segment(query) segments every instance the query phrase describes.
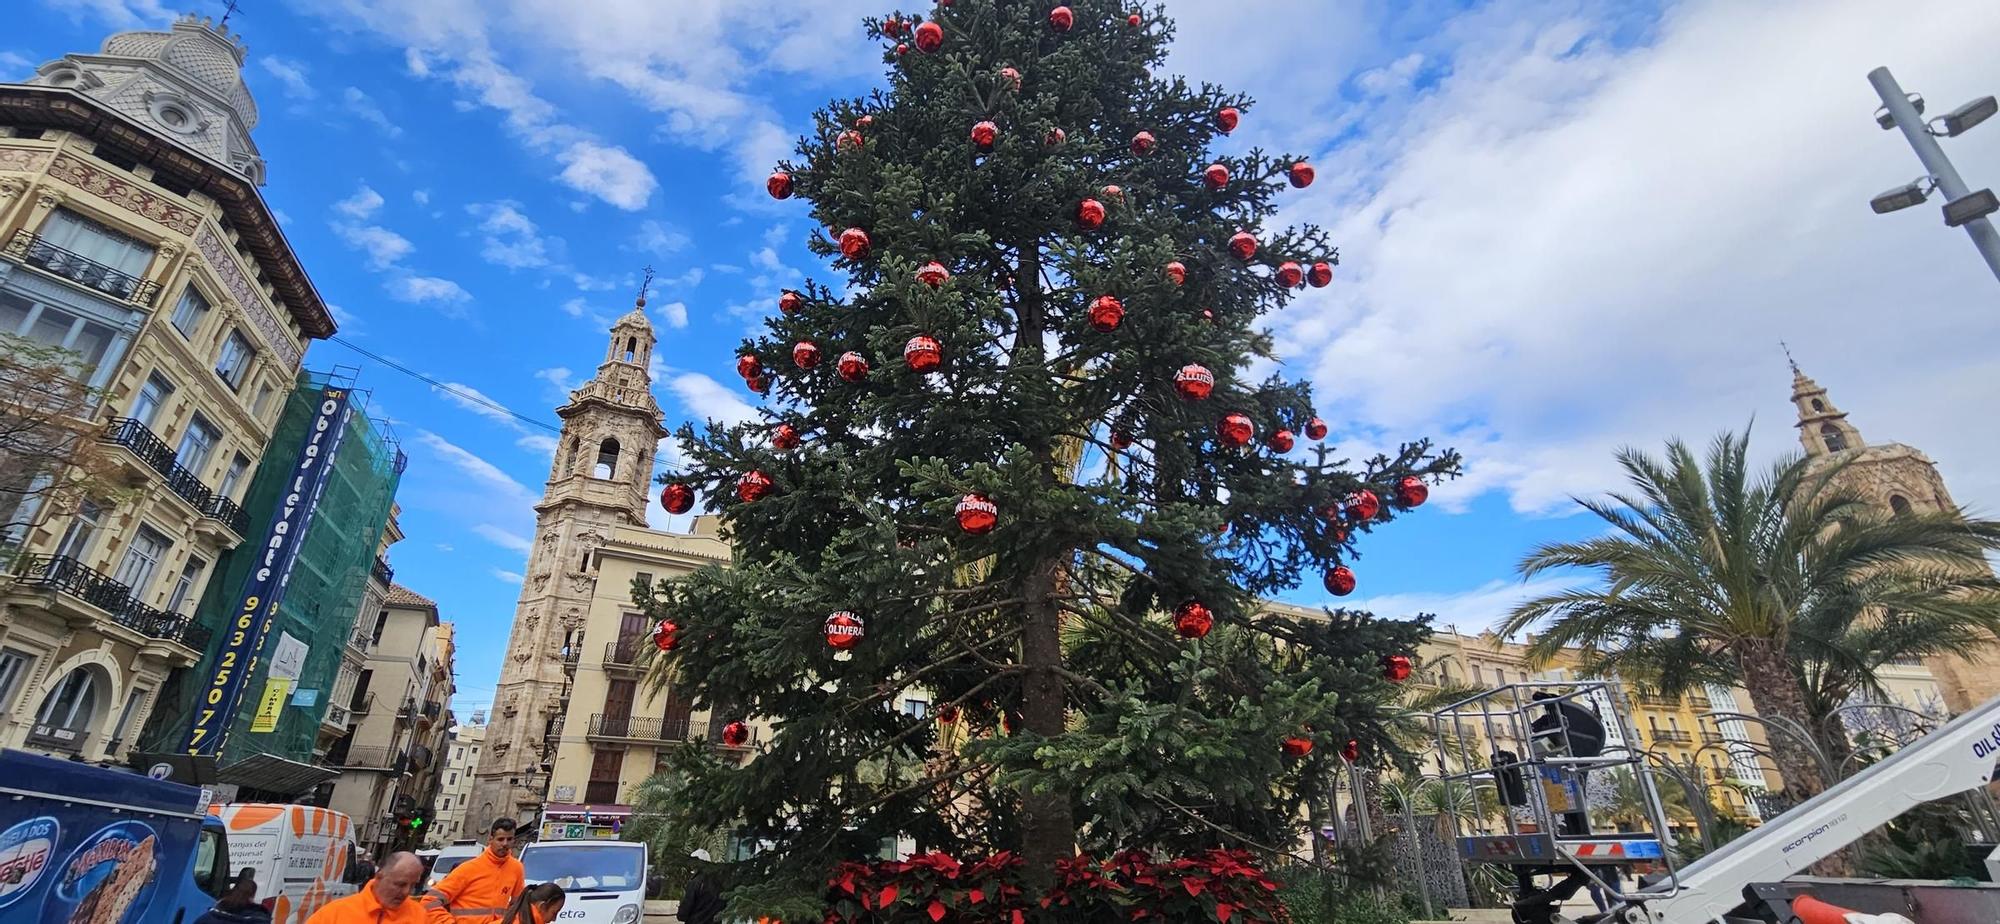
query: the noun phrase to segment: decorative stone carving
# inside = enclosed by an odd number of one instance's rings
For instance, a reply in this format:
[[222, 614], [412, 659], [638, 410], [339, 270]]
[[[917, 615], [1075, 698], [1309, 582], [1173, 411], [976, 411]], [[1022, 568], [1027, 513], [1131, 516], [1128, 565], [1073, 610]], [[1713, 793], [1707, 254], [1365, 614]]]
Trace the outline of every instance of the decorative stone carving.
[[186, 235], [192, 235], [200, 221], [200, 215], [136, 183], [95, 167], [65, 153], [56, 156], [47, 174], [59, 181], [98, 196], [129, 211]]
[[26, 188], [26, 182], [22, 179], [11, 177], [0, 178], [0, 200], [12, 199], [19, 196]]
[[45, 149], [11, 147], [0, 147], [0, 171], [38, 172], [46, 166], [52, 153]]
[[66, 197], [61, 193], [53, 190], [44, 189], [37, 195], [36, 202], [39, 207], [45, 210], [53, 210], [59, 207], [66, 201]]
[[196, 248], [225, 287], [237, 301], [248, 320], [279, 359], [287, 374], [296, 369], [299, 359], [299, 348], [285, 327], [273, 314], [237, 262], [231, 250], [212, 226], [203, 225], [194, 241]]

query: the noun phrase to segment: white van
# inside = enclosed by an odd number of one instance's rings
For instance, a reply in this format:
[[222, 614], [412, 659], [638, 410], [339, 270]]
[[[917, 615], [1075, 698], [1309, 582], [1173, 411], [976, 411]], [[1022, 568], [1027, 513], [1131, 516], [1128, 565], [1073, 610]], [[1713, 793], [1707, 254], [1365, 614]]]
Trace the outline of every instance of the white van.
[[355, 844], [350, 817], [331, 809], [298, 805], [247, 803], [232, 803], [211, 807], [226, 829], [231, 876], [246, 867], [252, 869], [258, 887], [256, 897], [272, 914], [273, 924], [303, 924], [323, 904], [356, 892], [361, 871], [355, 863]]
[[433, 889], [455, 868], [468, 860], [476, 857], [486, 849], [483, 842], [470, 839], [459, 839], [438, 851], [431, 867], [425, 890]]
[[604, 839], [539, 841], [527, 845], [519, 851], [527, 885], [551, 881], [564, 888], [567, 899], [557, 920], [582, 924], [636, 924], [642, 917], [649, 866], [645, 844]]

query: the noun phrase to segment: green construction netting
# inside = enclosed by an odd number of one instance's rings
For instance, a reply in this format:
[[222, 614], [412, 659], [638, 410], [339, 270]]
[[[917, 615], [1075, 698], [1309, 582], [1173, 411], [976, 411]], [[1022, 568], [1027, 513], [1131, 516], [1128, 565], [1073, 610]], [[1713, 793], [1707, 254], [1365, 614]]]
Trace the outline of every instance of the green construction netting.
[[[329, 471], [329, 481], [311, 519], [296, 564], [218, 761], [224, 768], [253, 754], [264, 753], [312, 764], [314, 744], [340, 668], [343, 646], [352, 629], [404, 466], [404, 456], [386, 428], [366, 416], [366, 392], [354, 392], [343, 438]], [[262, 534], [288, 483], [290, 470], [323, 386], [353, 384], [337, 373], [301, 372], [243, 502], [255, 534], [223, 558], [200, 603], [196, 620], [214, 631], [211, 649], [197, 669], [178, 672], [163, 691], [145, 731], [145, 751], [177, 751], [191, 719], [197, 684], [207, 677], [242, 585], [254, 565]], [[250, 724], [267, 684], [271, 655], [283, 633], [308, 645], [308, 653], [274, 731], [250, 732]], [[297, 691], [311, 691], [312, 706], [299, 705]]]

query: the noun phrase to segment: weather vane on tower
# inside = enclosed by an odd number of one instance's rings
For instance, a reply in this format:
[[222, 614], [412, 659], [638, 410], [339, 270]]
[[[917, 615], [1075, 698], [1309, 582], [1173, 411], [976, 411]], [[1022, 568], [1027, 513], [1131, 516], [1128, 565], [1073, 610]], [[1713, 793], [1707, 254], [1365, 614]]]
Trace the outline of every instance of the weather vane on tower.
[[218, 29], [225, 27], [231, 17], [237, 13], [239, 9], [237, 0], [227, 0], [225, 7], [225, 13], [217, 24]]
[[636, 301], [637, 307], [645, 307], [651, 283], [654, 277], [654, 269], [648, 264], [643, 270], [643, 275]]

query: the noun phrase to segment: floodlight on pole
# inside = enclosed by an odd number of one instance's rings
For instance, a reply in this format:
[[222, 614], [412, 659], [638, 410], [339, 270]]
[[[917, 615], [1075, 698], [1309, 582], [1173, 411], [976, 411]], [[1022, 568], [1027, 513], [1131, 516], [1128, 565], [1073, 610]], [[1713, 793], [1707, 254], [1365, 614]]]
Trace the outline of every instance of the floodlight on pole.
[[[1867, 74], [1883, 105], [1877, 114], [1878, 125], [1899, 128], [1928, 173], [1928, 181], [1945, 197], [1944, 218], [1948, 227], [1964, 227], [1996, 279], [2000, 279], [2000, 233], [1988, 217], [1998, 204], [1990, 190], [1970, 190], [1940, 146], [1930, 127], [1922, 119], [1922, 97], [1904, 91], [1886, 67], [1878, 67]], [[1940, 119], [1946, 138], [1964, 132], [1994, 114], [1996, 105], [1991, 97], [1984, 97], [1957, 108]], [[1892, 212], [1923, 201], [1923, 195], [1911, 201], [1922, 181], [1884, 193], [1871, 200], [1871, 208], [1878, 213]]]
[[1931, 178], [1923, 177], [1909, 183], [1893, 188], [1874, 197], [1869, 204], [1876, 214], [1885, 214], [1914, 206], [1924, 202], [1935, 185]]

